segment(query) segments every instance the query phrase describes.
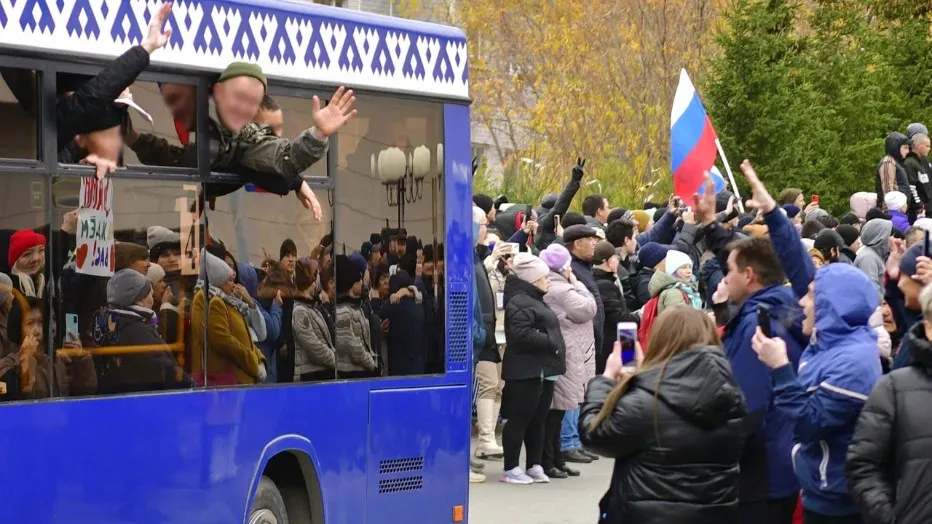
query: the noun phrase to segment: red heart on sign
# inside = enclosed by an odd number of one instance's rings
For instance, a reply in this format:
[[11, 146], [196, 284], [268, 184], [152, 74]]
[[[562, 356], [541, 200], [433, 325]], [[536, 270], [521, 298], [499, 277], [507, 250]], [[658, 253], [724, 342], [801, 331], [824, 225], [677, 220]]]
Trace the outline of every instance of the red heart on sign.
[[76, 258], [76, 264], [79, 269], [83, 267], [85, 263], [88, 253], [88, 248], [87, 244], [83, 244], [77, 249]]

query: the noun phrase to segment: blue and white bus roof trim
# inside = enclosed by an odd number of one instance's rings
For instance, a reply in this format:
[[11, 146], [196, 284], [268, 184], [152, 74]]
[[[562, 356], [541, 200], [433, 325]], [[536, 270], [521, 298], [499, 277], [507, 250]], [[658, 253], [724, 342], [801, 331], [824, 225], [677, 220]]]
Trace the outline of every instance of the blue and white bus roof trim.
[[[171, 15], [166, 23], [173, 31], [169, 44], [152, 56], [153, 63], [185, 67], [203, 71], [220, 71], [229, 62], [241, 60], [258, 63], [270, 77], [307, 82], [345, 85], [349, 87], [413, 93], [446, 98], [469, 99], [466, 35], [454, 28], [289, 0], [256, 0], [248, 3], [240, 0], [175, 0]], [[0, 0], [0, 50], [5, 47], [102, 58], [114, 58], [142, 40], [149, 22], [163, 0]]]

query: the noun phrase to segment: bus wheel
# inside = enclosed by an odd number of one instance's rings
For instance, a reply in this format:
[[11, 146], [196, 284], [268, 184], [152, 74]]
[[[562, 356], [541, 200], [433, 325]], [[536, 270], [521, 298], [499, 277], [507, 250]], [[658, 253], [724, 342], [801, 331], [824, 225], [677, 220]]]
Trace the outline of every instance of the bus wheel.
[[283, 498], [279, 490], [273, 481], [266, 476], [262, 476], [259, 483], [255, 496], [249, 519], [249, 524], [288, 524], [288, 519]]

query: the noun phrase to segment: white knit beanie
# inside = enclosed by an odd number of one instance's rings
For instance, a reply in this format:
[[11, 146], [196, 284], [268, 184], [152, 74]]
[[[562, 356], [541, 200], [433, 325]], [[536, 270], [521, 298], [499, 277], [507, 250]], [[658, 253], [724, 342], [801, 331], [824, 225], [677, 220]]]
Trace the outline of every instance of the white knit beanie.
[[517, 277], [526, 282], [533, 283], [549, 274], [550, 270], [546, 263], [545, 263], [536, 256], [525, 252], [521, 252], [516, 255], [513, 260], [512, 269]]

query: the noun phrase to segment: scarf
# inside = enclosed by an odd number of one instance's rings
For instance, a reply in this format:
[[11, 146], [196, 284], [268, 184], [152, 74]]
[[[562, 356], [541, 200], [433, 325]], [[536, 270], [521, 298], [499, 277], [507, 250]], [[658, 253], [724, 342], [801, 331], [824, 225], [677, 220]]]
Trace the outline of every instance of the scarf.
[[[214, 297], [219, 297], [228, 305], [237, 310], [243, 317], [245, 321], [251, 340], [254, 344], [258, 342], [258, 337], [256, 332], [251, 324], [250, 315], [250, 309], [247, 303], [237, 297], [227, 294], [218, 287], [212, 285], [207, 289], [208, 301]], [[205, 281], [199, 279], [196, 284], [194, 289], [195, 293], [205, 288]]]
[[18, 277], [20, 289], [24, 296], [38, 298], [42, 298], [45, 285], [45, 276], [41, 272], [35, 282], [32, 276], [26, 274], [19, 271], [14, 267], [11, 271], [11, 274]]

